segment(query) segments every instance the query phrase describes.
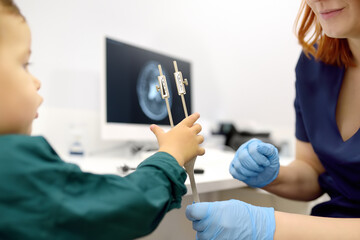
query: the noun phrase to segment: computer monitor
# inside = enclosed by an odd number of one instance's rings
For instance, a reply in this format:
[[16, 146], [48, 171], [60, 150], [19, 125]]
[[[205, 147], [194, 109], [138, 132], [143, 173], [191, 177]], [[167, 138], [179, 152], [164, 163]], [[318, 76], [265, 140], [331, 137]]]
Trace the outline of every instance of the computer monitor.
[[174, 77], [174, 71], [173, 60], [177, 61], [178, 68], [182, 73], [183, 77], [188, 79], [189, 84], [186, 88], [185, 100], [189, 114], [191, 113], [191, 66], [190, 62], [171, 56], [162, 54], [131, 45], [120, 41], [105, 37], [104, 48], [104, 70], [101, 88], [101, 134], [103, 139], [110, 140], [135, 141], [155, 141], [156, 139], [149, 128], [150, 124], [157, 124], [163, 127], [167, 130], [170, 129], [168, 114], [165, 101], [157, 90], [159, 72], [158, 65], [161, 65], [163, 73], [166, 77], [170, 95], [169, 102], [174, 122], [175, 125], [182, 120], [185, 116], [182, 104], [181, 98], [178, 94]]

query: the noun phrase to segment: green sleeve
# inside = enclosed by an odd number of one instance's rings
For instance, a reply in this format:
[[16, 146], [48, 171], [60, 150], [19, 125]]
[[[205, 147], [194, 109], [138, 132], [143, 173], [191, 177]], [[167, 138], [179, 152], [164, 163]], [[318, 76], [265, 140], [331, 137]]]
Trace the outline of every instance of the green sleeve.
[[99, 175], [82, 172], [77, 165], [65, 163], [58, 156], [44, 138], [15, 135], [0, 136], [0, 239], [69, 239], [73, 240], [82, 239], [134, 239], [148, 234], [154, 230], [167, 212], [173, 208], [180, 208], [181, 196], [186, 193], [185, 181], [186, 174], [173, 157], [166, 153], [157, 153], [144, 161], [135, 172], [125, 177], [114, 175]]
[[186, 188], [184, 184], [186, 177], [185, 171], [181, 168], [173, 157], [169, 154], [160, 152], [155, 154], [140, 164], [136, 171], [123, 178], [115, 175], [96, 175], [82, 172], [75, 170], [71, 170], [63, 191], [63, 198], [57, 210], [57, 219], [55, 224], [60, 232], [64, 233], [65, 239], [73, 239], [80, 235], [85, 239], [134, 239], [151, 233], [158, 225], [166, 213], [173, 208], [180, 208], [181, 196], [186, 193]]

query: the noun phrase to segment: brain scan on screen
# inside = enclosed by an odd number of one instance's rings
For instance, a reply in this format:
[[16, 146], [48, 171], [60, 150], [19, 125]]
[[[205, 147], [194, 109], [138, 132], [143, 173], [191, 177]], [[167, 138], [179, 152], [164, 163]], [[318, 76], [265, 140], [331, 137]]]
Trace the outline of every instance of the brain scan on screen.
[[[167, 111], [166, 106], [162, 100], [161, 95], [158, 94], [156, 90], [156, 86], [158, 83], [157, 79], [158, 73], [158, 67], [159, 63], [155, 61], [150, 61], [145, 64], [142, 68], [139, 74], [137, 81], [137, 94], [140, 106], [144, 114], [151, 119], [158, 121], [163, 119], [167, 117]], [[171, 86], [168, 89], [170, 96], [172, 95], [171, 90]], [[170, 107], [172, 104], [171, 97], [169, 100]], [[165, 68], [164, 71], [164, 75], [167, 75]]]

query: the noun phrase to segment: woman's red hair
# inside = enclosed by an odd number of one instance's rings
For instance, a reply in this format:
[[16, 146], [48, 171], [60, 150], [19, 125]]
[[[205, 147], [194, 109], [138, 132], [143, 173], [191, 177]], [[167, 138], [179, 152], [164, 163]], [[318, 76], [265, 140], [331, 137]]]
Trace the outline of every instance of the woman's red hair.
[[[325, 63], [333, 65], [349, 67], [350, 66], [355, 66], [354, 59], [351, 51], [349, 47], [347, 39], [342, 39], [332, 38], [325, 35], [321, 26], [319, 23], [315, 14], [312, 10], [305, 2], [305, 0], [303, 0], [300, 7], [298, 15], [296, 19], [295, 26], [295, 33], [303, 50], [305, 54], [309, 57], [309, 53], [317, 59]], [[313, 31], [311, 35], [309, 35], [311, 30]], [[315, 49], [315, 43], [317, 46]], [[306, 38], [309, 36], [308, 40]]]

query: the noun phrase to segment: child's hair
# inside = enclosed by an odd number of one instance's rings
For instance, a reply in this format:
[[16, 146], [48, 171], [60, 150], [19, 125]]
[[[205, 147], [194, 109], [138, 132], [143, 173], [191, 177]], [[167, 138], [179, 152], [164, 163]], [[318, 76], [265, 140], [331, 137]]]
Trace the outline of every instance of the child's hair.
[[[305, 3], [305, 0], [303, 0], [301, 4], [300, 8], [295, 24], [295, 33], [303, 50], [305, 54], [309, 57], [309, 53], [317, 59], [322, 61], [328, 64], [348, 67], [355, 66], [354, 58], [349, 46], [347, 39], [342, 39], [332, 38], [325, 35], [321, 26], [318, 21], [317, 17], [310, 7]], [[312, 28], [314, 28], [312, 34], [308, 34]], [[299, 21], [302, 16], [301, 22]]]
[[25, 21], [25, 18], [21, 13], [19, 9], [15, 3], [14, 4], [13, 0], [0, 0], [0, 16], [2, 13], [13, 14], [22, 17]]

